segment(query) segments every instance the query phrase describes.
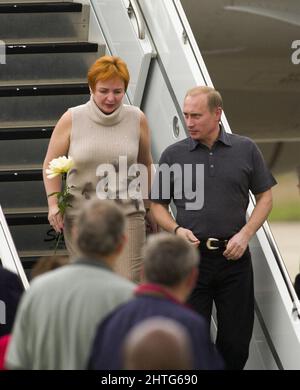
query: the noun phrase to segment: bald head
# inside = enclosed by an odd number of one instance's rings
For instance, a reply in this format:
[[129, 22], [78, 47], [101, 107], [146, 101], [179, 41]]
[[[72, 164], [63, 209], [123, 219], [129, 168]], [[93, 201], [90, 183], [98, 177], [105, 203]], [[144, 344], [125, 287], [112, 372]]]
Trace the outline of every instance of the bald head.
[[124, 369], [153, 370], [163, 370], [192, 369], [192, 356], [190, 340], [189, 336], [183, 326], [173, 320], [162, 317], [153, 317], [142, 322], [131, 329], [126, 338], [123, 349], [124, 365]]

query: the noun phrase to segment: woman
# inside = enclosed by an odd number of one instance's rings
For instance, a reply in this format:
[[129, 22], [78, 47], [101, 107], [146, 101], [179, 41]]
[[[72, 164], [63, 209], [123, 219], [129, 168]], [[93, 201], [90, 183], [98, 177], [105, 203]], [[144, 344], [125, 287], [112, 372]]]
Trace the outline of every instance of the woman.
[[[77, 251], [72, 239], [72, 230], [75, 219], [85, 200], [97, 196], [103, 198], [103, 193], [107, 192], [107, 197], [114, 198], [123, 209], [127, 217], [127, 230], [128, 242], [124, 252], [117, 263], [116, 272], [136, 282], [140, 281], [141, 259], [141, 249], [145, 240], [145, 207], [148, 208], [146, 201], [124, 198], [124, 194], [128, 193], [129, 178], [125, 180], [119, 180], [119, 157], [126, 158], [127, 166], [137, 163], [142, 164], [147, 167], [149, 187], [151, 180], [151, 169], [152, 159], [150, 149], [150, 133], [145, 115], [137, 107], [124, 105], [122, 101], [129, 82], [129, 74], [126, 64], [119, 57], [109, 56], [103, 56], [92, 65], [88, 73], [88, 79], [91, 95], [90, 101], [85, 104], [69, 109], [59, 120], [52, 135], [43, 167], [44, 181], [47, 195], [61, 190], [61, 178], [48, 179], [45, 172], [51, 159], [66, 155], [72, 156], [75, 164], [68, 174], [67, 183], [71, 190], [71, 207], [68, 207], [63, 217], [59, 211], [56, 195], [48, 197], [49, 212], [48, 217], [50, 223], [57, 232], [64, 232], [66, 245], [71, 255], [77, 255]], [[107, 164], [115, 168], [116, 176], [115, 186], [107, 181], [102, 168]], [[101, 183], [106, 181], [106, 185], [100, 195]]]

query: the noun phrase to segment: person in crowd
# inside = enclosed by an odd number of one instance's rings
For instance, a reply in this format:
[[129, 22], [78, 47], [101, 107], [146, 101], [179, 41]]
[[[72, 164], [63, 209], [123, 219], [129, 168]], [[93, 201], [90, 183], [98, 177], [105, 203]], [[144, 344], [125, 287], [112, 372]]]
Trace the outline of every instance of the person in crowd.
[[97, 325], [106, 315], [120, 304], [130, 299], [135, 286], [132, 282], [116, 274], [112, 270], [117, 259], [124, 247], [126, 239], [125, 232], [125, 217], [119, 207], [109, 201], [92, 200], [85, 204], [79, 216], [78, 225], [76, 229], [76, 242], [81, 254], [80, 258], [68, 265], [34, 278], [30, 288], [24, 296], [19, 307], [14, 328], [6, 357], [6, 367], [10, 369], [82, 369], [86, 366], [91, 344]]
[[[152, 158], [150, 148], [150, 133], [145, 115], [137, 107], [123, 104], [123, 100], [130, 78], [126, 63], [118, 57], [112, 56], [102, 56], [90, 68], [88, 72], [88, 82], [91, 94], [90, 99], [87, 103], [70, 109], [60, 118], [53, 132], [43, 166], [44, 183], [48, 197], [49, 211], [48, 218], [50, 223], [56, 232], [63, 232], [67, 248], [71, 255], [77, 254], [78, 250], [72, 239], [72, 230], [77, 216], [86, 200], [96, 196], [101, 199], [115, 199], [122, 208], [127, 218], [126, 232], [128, 237], [128, 241], [123, 254], [118, 260], [115, 265], [116, 272], [136, 282], [140, 281], [141, 262], [141, 249], [145, 240], [145, 208], [148, 221], [155, 231], [149, 212], [148, 188], [141, 188], [140, 195], [137, 190], [132, 196], [129, 189], [139, 174], [139, 170], [134, 171], [137, 162], [147, 168], [148, 186], [150, 187]], [[68, 173], [67, 184], [70, 189], [70, 205], [63, 216], [59, 210], [57, 197], [50, 195], [61, 190], [61, 177], [48, 178], [46, 172], [49, 164], [53, 159], [67, 154], [74, 160], [74, 167]], [[143, 203], [142, 194], [147, 194]]]
[[24, 290], [22, 283], [19, 277], [14, 273], [4, 268], [0, 267], [0, 370], [4, 369], [4, 359], [7, 348], [10, 338], [10, 336], [15, 318], [16, 312], [22, 295]]
[[[152, 204], [151, 208], [157, 223], [164, 229], [184, 238], [192, 245], [199, 248], [202, 256], [198, 281], [189, 299], [189, 304], [209, 321], [211, 317], [213, 301], [216, 307], [218, 328], [216, 344], [224, 359], [228, 369], [243, 369], [248, 357], [250, 340], [252, 335], [254, 318], [254, 296], [252, 264], [248, 244], [251, 238], [262, 225], [270, 213], [272, 206], [272, 196], [271, 187], [277, 183], [266, 166], [260, 151], [254, 142], [246, 137], [226, 132], [220, 123], [223, 105], [220, 93], [213, 88], [205, 86], [199, 86], [188, 91], [184, 99], [183, 112], [189, 137], [171, 145], [162, 153], [154, 180], [151, 195]], [[250, 218], [246, 222], [246, 213], [249, 201], [249, 189], [255, 195], [256, 204]], [[170, 214], [168, 208], [172, 200], [176, 209], [176, 221]], [[166, 166], [175, 172], [166, 178]]]
[[199, 258], [197, 250], [182, 238], [165, 233], [157, 233], [148, 239], [144, 255], [144, 274], [145, 282], [136, 288], [134, 298], [112, 312], [103, 322], [99, 324], [93, 344], [89, 360], [88, 368], [95, 370], [110, 370], [122, 368], [122, 346], [125, 338], [134, 326], [146, 319], [159, 316], [174, 320], [183, 326], [191, 339], [192, 351], [192, 369], [219, 369], [223, 368], [223, 362], [211, 341], [207, 321], [202, 317], [183, 304], [191, 292], [197, 279]]
[[[294, 286], [298, 299], [300, 299], [300, 271], [296, 276], [294, 282]], [[296, 170], [298, 182], [297, 185], [299, 192], [300, 195], [300, 165], [298, 166], [297, 166]]]
[[187, 370], [193, 368], [193, 360], [191, 340], [187, 331], [181, 324], [173, 320], [163, 317], [152, 317], [139, 323], [132, 328], [125, 338], [122, 349], [123, 363], [124, 369], [131, 370]]
[[10, 333], [11, 332], [19, 302], [22, 295], [24, 291], [24, 288], [20, 279], [16, 274], [0, 266], [0, 300], [1, 304], [0, 331], [0, 337]]
[[58, 255], [55, 255], [51, 256], [44, 256], [38, 259], [38, 260], [33, 267], [31, 271], [31, 279], [44, 273], [50, 271], [54, 270], [62, 266], [64, 266], [70, 263], [70, 259], [69, 256]]
[[294, 285], [295, 291], [297, 295], [298, 299], [300, 299], [300, 273], [299, 273], [295, 276]]

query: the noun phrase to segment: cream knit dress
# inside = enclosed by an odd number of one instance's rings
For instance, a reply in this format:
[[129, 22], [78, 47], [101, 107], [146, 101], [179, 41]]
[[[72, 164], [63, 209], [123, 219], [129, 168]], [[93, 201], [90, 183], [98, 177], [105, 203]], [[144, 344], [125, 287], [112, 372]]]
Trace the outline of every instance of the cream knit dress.
[[128, 239], [125, 249], [117, 262], [115, 271], [134, 282], [139, 282], [142, 262], [141, 250], [145, 240], [145, 223], [144, 219], [145, 211], [142, 199], [134, 200], [127, 196], [128, 186], [133, 177], [124, 176], [124, 161], [128, 168], [137, 162], [139, 148], [141, 111], [136, 106], [122, 105], [110, 115], [104, 114], [97, 106], [91, 96], [90, 101], [83, 105], [71, 108], [72, 118], [72, 127], [68, 154], [74, 159], [74, 167], [68, 174], [67, 181], [72, 197], [71, 203], [72, 207], [68, 207], [65, 214], [64, 233], [66, 245], [71, 255], [76, 256], [78, 252], [72, 240], [71, 232], [84, 202], [96, 196], [96, 188], [99, 196], [99, 182], [105, 183], [104, 164], [110, 164], [116, 173], [116, 180], [111, 182], [107, 188], [102, 185], [102, 194], [105, 192], [121, 206], [126, 216], [126, 231]]

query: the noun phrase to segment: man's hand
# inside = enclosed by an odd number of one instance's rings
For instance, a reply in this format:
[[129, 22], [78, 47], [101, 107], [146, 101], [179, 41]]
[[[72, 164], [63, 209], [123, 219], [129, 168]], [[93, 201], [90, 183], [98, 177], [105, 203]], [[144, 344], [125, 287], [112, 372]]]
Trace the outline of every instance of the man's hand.
[[231, 238], [228, 243], [226, 249], [223, 253], [224, 256], [229, 260], [237, 260], [242, 257], [248, 245], [250, 238], [247, 234], [241, 231], [240, 231]]
[[195, 236], [192, 232], [191, 230], [183, 228], [184, 227], [179, 227], [176, 232], [176, 235], [183, 237], [185, 239], [191, 244], [196, 247], [198, 247], [200, 243], [200, 242]]

